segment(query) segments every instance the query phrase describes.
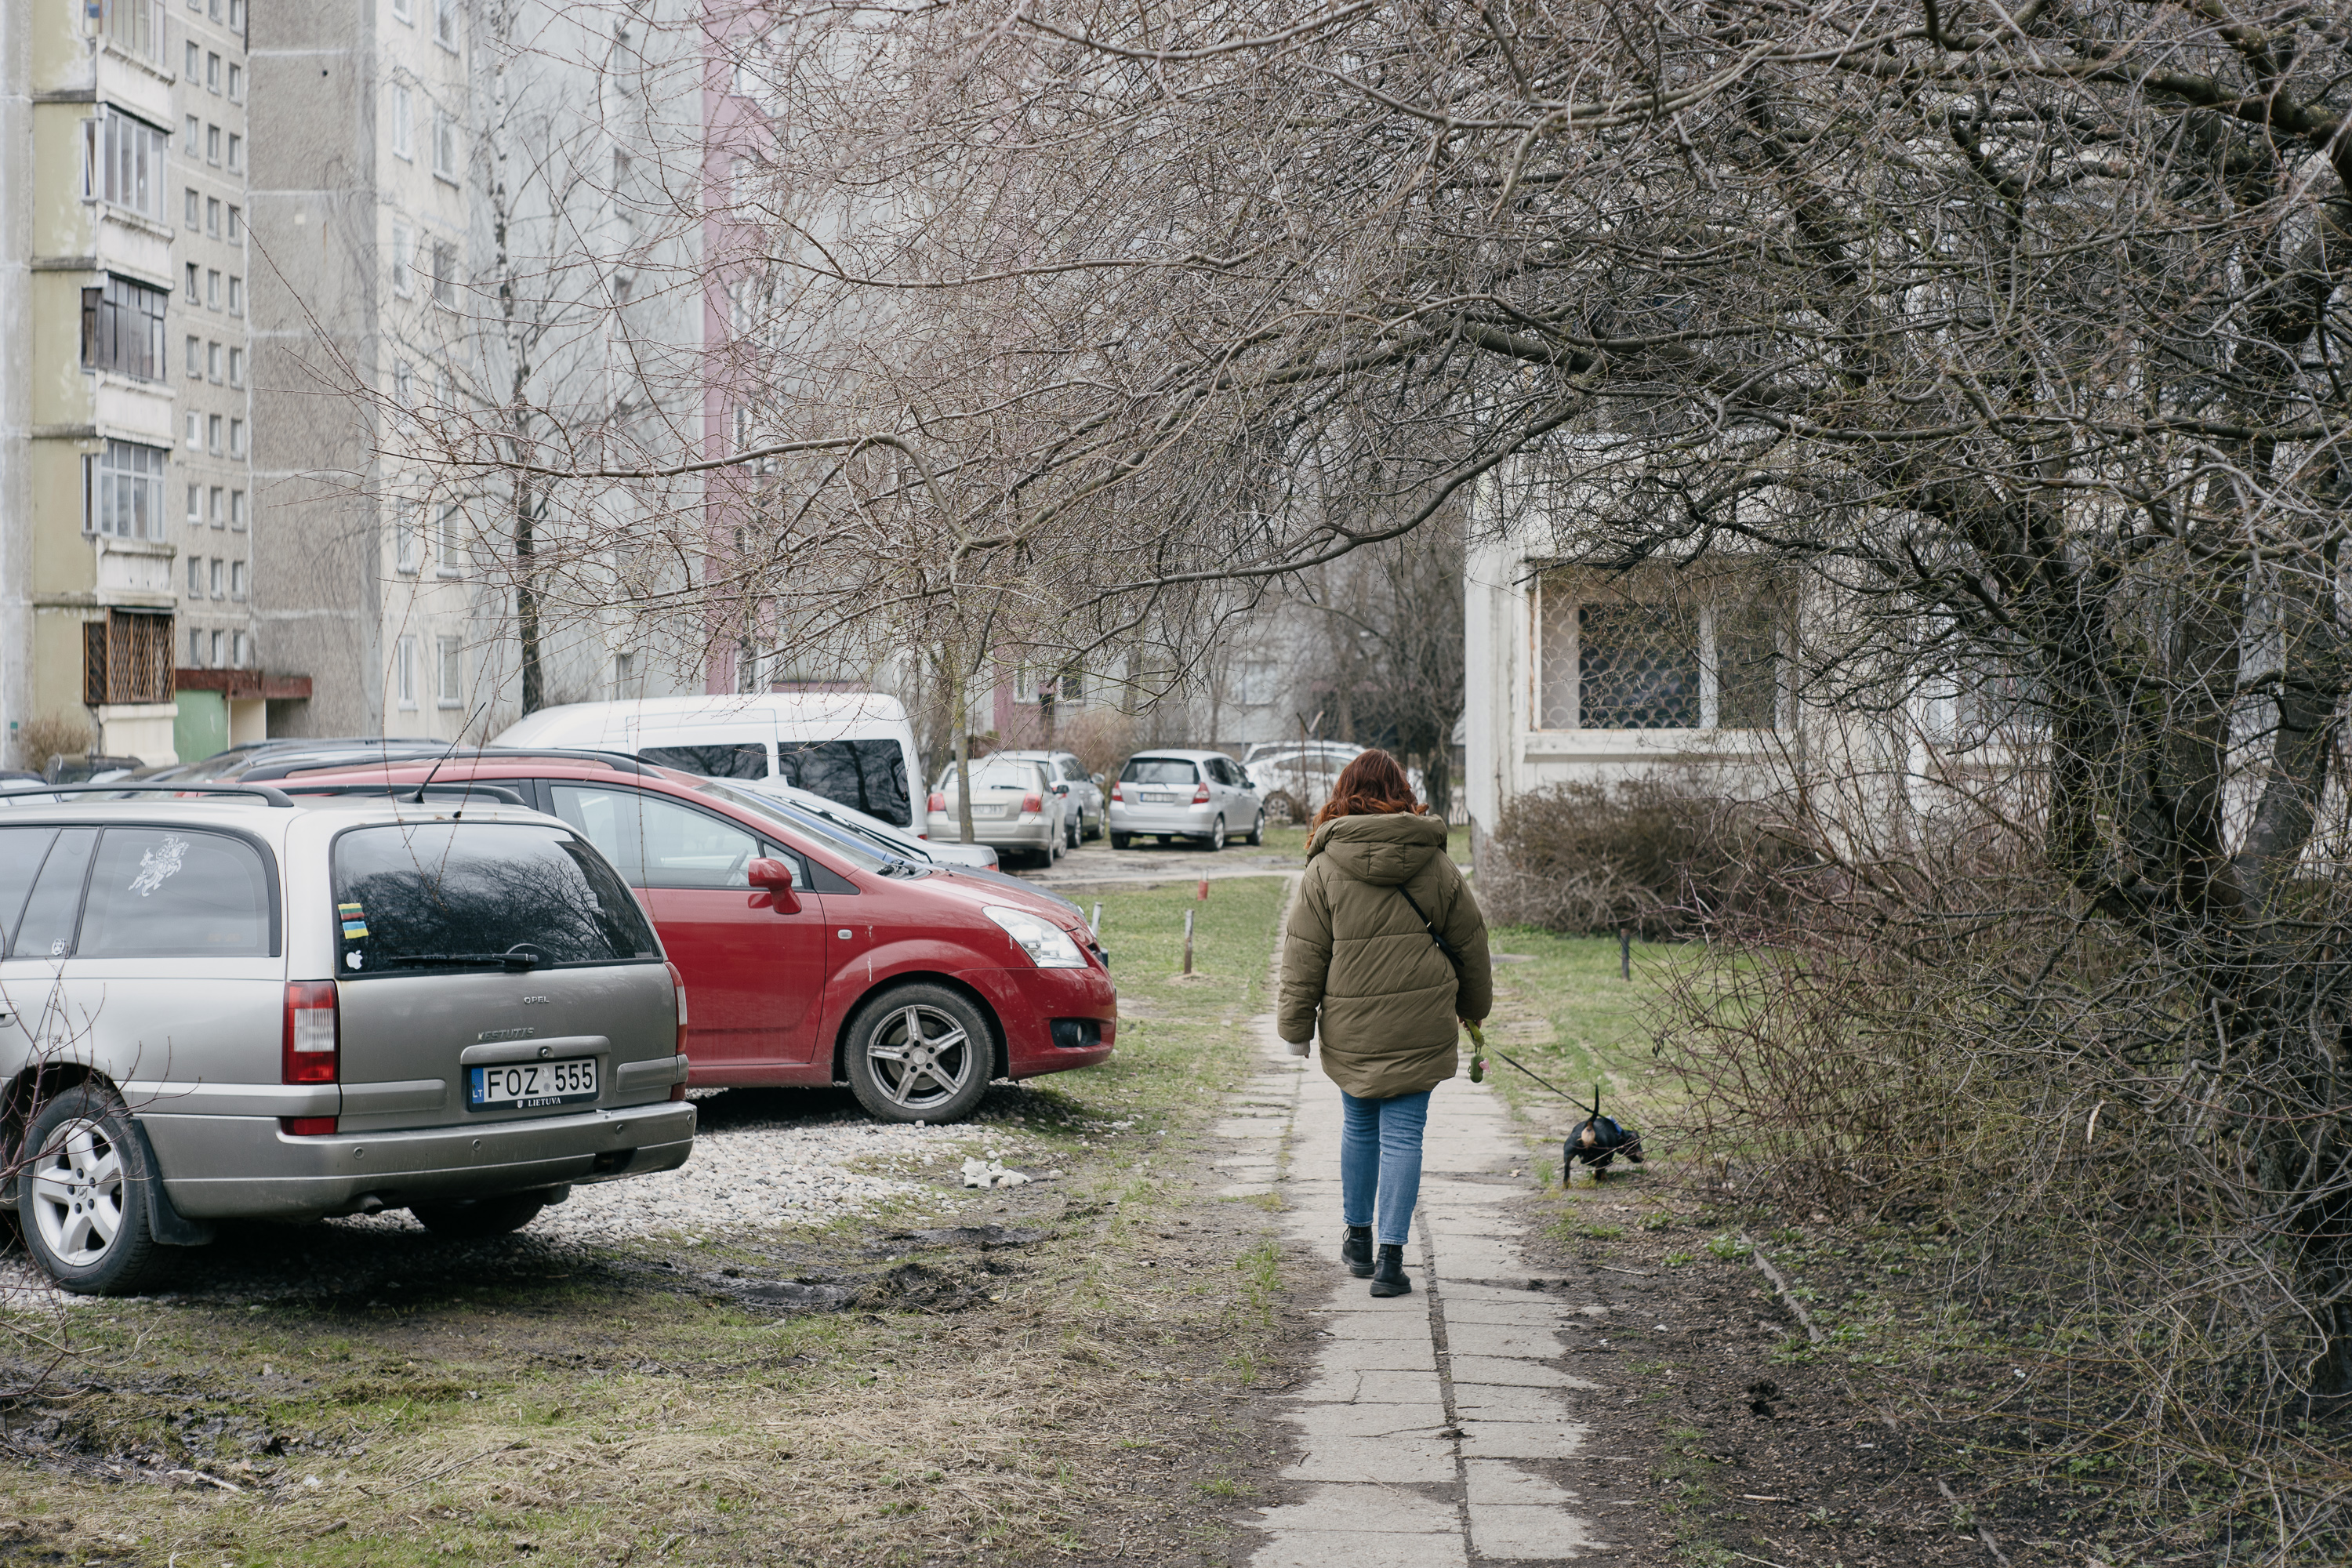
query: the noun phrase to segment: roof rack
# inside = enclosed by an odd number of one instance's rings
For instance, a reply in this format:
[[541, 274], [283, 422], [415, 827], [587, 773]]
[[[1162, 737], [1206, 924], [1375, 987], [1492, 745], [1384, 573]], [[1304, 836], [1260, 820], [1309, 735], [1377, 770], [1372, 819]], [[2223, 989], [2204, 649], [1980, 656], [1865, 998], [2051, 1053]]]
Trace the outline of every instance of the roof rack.
[[416, 802], [422, 797], [481, 798], [498, 804], [524, 807], [529, 805], [515, 788], [494, 784], [453, 780], [446, 783], [436, 782], [419, 786], [403, 783], [331, 783], [306, 784], [293, 780], [284, 793], [293, 795], [380, 795], [396, 802]]
[[29, 785], [0, 791], [0, 800], [22, 797], [76, 795], [117, 795], [131, 793], [174, 795], [231, 794], [257, 796], [272, 807], [291, 807], [294, 803], [286, 792], [260, 784], [179, 782], [155, 783], [119, 782], [100, 784]]
[[628, 753], [573, 748], [509, 747], [478, 747], [452, 751], [446, 748], [418, 749], [398, 756], [382, 749], [349, 752], [339, 755], [319, 755], [263, 763], [246, 771], [243, 777], [284, 780], [298, 773], [345, 771], [370, 766], [409, 766], [428, 762], [508, 761], [532, 758], [553, 760], [586, 760], [603, 763], [619, 772], [652, 776], [655, 767]]

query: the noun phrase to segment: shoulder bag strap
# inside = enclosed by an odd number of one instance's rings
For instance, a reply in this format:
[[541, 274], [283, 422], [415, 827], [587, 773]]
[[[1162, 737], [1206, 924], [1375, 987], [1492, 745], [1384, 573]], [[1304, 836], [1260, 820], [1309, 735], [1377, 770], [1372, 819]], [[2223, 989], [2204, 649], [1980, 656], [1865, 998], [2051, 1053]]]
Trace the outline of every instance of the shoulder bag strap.
[[1458, 964], [1461, 956], [1435, 928], [1418, 904], [1402, 884], [1397, 884], [1396, 889], [1423, 925], [1439, 951], [1452, 963]]

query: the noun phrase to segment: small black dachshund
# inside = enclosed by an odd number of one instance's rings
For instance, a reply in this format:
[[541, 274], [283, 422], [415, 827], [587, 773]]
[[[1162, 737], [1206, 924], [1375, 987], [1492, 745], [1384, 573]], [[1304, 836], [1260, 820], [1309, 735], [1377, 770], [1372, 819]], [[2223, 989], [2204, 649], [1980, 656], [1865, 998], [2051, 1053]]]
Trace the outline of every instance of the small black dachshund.
[[1572, 1130], [1563, 1144], [1562, 1179], [1565, 1185], [1575, 1163], [1582, 1162], [1593, 1167], [1597, 1177], [1621, 1153], [1634, 1163], [1643, 1163], [1644, 1156], [1639, 1133], [1600, 1113], [1601, 1091], [1597, 1083], [1591, 1116]]

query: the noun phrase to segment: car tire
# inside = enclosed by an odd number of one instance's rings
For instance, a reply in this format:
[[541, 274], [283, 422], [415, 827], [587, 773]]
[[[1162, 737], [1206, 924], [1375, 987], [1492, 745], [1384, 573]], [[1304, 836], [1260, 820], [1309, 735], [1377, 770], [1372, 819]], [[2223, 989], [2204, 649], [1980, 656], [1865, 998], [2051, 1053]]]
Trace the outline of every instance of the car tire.
[[1262, 846], [1265, 841], [1265, 833], [1266, 823], [1265, 813], [1262, 810], [1257, 813], [1252, 828], [1246, 839], [1246, 843], [1252, 846]]
[[64, 1289], [82, 1296], [136, 1294], [169, 1270], [173, 1255], [155, 1242], [150, 1228], [148, 1183], [156, 1178], [126, 1107], [115, 1094], [100, 1084], [84, 1083], [66, 1089], [40, 1106], [26, 1130], [24, 1163], [17, 1178], [18, 1213], [27, 1250], [41, 1268]]
[[1115, 850], [1125, 850], [1129, 848], [1131, 836], [1123, 833], [1112, 832], [1109, 837], [1111, 847]]
[[1067, 825], [1066, 850], [1074, 850], [1079, 847], [1085, 837], [1084, 831], [1083, 812], [1073, 821]]
[[1083, 830], [1083, 825], [1085, 820], [1082, 813], [1082, 831], [1085, 837], [1090, 839], [1099, 839], [1104, 835], [1104, 821], [1099, 812], [1094, 821], [1091, 830]]
[[[884, 1121], [941, 1123], [968, 1118], [983, 1098], [994, 1069], [994, 1037], [982, 1011], [963, 994], [941, 985], [917, 984], [898, 987], [866, 1002], [853, 1017], [845, 1044], [845, 1068], [853, 1093], [870, 1116]], [[909, 1033], [922, 1037], [923, 1062], [908, 1060]]]
[[529, 1226], [548, 1205], [544, 1193], [528, 1192], [477, 1199], [411, 1205], [410, 1214], [434, 1234], [455, 1239], [482, 1238], [509, 1234]]
[[1211, 831], [1202, 841], [1204, 847], [1211, 852], [1220, 851], [1224, 847], [1227, 838], [1225, 821], [1222, 815], [1214, 819]]

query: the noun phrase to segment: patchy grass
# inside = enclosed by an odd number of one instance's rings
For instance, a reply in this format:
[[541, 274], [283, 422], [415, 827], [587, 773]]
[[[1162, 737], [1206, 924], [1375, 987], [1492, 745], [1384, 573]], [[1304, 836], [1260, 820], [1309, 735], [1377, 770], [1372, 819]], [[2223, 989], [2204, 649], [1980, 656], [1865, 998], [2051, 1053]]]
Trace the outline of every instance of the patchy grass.
[[[707, 1247], [561, 1247], [526, 1236], [491, 1244], [325, 1227], [246, 1226], [222, 1246], [253, 1274], [312, 1281], [261, 1299], [110, 1301], [64, 1314], [70, 1352], [43, 1394], [16, 1402], [0, 1448], [13, 1473], [0, 1561], [400, 1565], [530, 1558], [553, 1563], [1024, 1563], [1067, 1558], [1195, 1561], [1221, 1539], [1266, 1445], [1252, 1383], [1286, 1377], [1294, 1355], [1271, 1215], [1261, 1205], [1202, 1200], [1197, 1131], [1252, 1066], [1244, 1019], [1263, 1008], [1280, 880], [1221, 881], [1196, 912], [1199, 980], [1174, 980], [1189, 887], [1105, 895], [1103, 928], [1128, 1015], [1109, 1064], [991, 1093], [974, 1135], [1035, 1167], [1052, 1160], [1063, 1181], [969, 1194], [932, 1161], [930, 1196], [817, 1229], [712, 1235]], [[742, 1298], [740, 1283], [820, 1278], [869, 1282], [852, 1311], [783, 1317]], [[943, 1221], [1005, 1230], [919, 1237], [899, 1227]]]

